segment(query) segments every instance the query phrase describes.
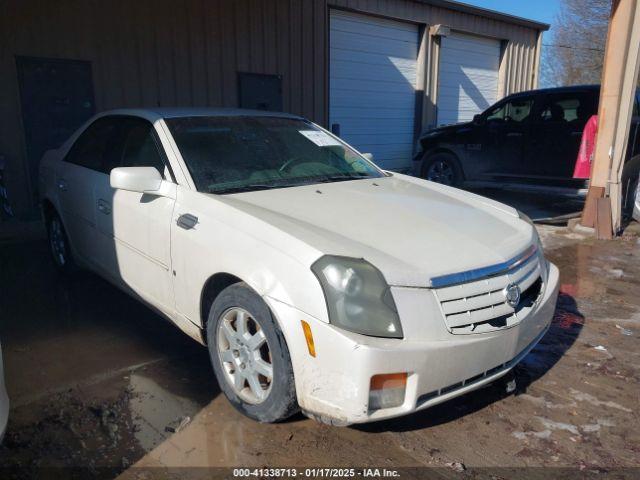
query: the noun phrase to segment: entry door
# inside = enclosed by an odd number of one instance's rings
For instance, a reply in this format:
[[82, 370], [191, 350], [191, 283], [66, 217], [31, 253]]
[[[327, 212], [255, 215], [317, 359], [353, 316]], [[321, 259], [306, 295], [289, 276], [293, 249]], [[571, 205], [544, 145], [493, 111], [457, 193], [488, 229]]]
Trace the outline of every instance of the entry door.
[[109, 175], [112, 168], [149, 166], [154, 167], [162, 174], [166, 174], [161, 148], [152, 125], [145, 120], [131, 117], [120, 117], [118, 147], [105, 165], [104, 172], [94, 190], [99, 248], [99, 262], [107, 274], [168, 314], [172, 314], [174, 305], [173, 284], [171, 270], [170, 229], [175, 199], [175, 185], [170, 180], [165, 184], [167, 197], [113, 189], [110, 185]]
[[418, 49], [418, 27], [412, 24], [333, 10], [330, 15], [329, 122], [333, 131], [361, 152], [373, 154], [374, 160], [382, 168], [400, 170], [411, 167], [415, 132], [417, 59]]
[[90, 62], [82, 61], [25, 57], [17, 57], [16, 60], [28, 164], [31, 185], [36, 188], [39, 163], [46, 150], [57, 148], [72, 135], [74, 131], [95, 113], [93, 88]]
[[501, 47], [499, 40], [458, 33], [452, 33], [446, 37], [441, 37], [441, 44], [439, 64], [437, 104], [437, 125], [444, 125], [470, 121], [474, 115], [485, 110], [497, 101], [498, 89], [498, 77]]

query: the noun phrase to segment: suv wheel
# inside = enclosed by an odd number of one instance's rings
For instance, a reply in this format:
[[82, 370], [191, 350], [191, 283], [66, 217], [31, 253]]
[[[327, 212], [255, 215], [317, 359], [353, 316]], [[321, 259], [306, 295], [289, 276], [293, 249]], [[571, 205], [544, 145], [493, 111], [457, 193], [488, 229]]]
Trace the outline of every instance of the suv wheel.
[[269, 423], [284, 420], [298, 411], [292, 366], [285, 339], [269, 309], [260, 296], [242, 282], [228, 287], [219, 294], [212, 306], [209, 314], [207, 326], [207, 342], [213, 369], [221, 389], [235, 408], [245, 415], [261, 422]]
[[430, 155], [424, 160], [423, 173], [423, 179], [450, 186], [458, 186], [462, 180], [462, 173], [456, 158], [451, 154], [443, 152]]

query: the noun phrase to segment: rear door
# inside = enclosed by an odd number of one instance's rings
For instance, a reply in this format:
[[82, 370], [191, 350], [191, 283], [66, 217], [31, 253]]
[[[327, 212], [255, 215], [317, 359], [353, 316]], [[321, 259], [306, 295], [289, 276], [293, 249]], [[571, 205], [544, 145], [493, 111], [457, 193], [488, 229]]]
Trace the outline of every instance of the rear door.
[[597, 110], [597, 103], [596, 94], [583, 91], [546, 94], [540, 97], [533, 119], [527, 159], [532, 174], [538, 177], [554, 180], [572, 179], [572, 177], [584, 128], [587, 121]]
[[116, 125], [112, 118], [104, 117], [97, 120], [87, 127], [74, 143], [67, 155], [61, 163], [56, 175], [56, 185], [62, 217], [70, 241], [75, 254], [87, 263], [95, 265], [96, 254], [95, 233], [96, 219], [94, 205], [94, 185], [99, 182], [103, 175], [102, 170], [103, 160], [107, 153], [113, 146], [116, 134]]
[[[117, 281], [132, 289], [143, 298], [169, 315], [173, 310], [173, 286], [171, 272], [170, 228], [175, 199], [175, 184], [153, 125], [145, 119], [134, 117], [118, 117], [118, 145], [103, 166], [103, 174], [95, 186], [95, 214], [97, 221], [98, 241], [100, 245], [99, 261], [104, 270]], [[167, 181], [163, 186], [164, 196], [112, 189], [110, 185], [109, 175], [112, 169], [118, 167], [136, 167], [141, 166], [155, 167]]]

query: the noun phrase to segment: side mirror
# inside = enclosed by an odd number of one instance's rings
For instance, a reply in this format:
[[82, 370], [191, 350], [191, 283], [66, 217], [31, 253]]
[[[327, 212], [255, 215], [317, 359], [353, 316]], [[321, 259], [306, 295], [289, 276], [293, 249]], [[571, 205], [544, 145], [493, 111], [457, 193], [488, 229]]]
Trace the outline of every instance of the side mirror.
[[160, 189], [163, 180], [159, 171], [153, 167], [119, 167], [111, 170], [110, 177], [110, 184], [112, 188], [143, 193], [152, 193], [156, 192]]
[[473, 118], [473, 123], [476, 125], [481, 125], [484, 123], [484, 119], [480, 114], [476, 114]]
[[372, 162], [373, 160], [373, 154], [371, 153], [363, 153], [362, 156], [366, 159]]

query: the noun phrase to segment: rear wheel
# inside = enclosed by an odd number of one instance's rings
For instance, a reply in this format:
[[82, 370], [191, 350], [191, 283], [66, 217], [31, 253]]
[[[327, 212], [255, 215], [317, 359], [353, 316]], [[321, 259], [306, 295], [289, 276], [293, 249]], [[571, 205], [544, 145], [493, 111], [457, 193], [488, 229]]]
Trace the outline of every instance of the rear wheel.
[[207, 322], [207, 339], [210, 356], [214, 371], [220, 387], [233, 406], [246, 416], [259, 421], [269, 423], [284, 420], [298, 411], [292, 366], [288, 349], [284, 337], [267, 306], [260, 296], [243, 283], [239, 283], [230, 286], [221, 292], [212, 305]]
[[429, 155], [424, 161], [423, 172], [423, 177], [427, 180], [446, 185], [453, 186], [458, 186], [462, 181], [462, 172], [456, 158], [451, 153], [441, 152]]
[[71, 274], [78, 270], [73, 258], [68, 238], [61, 219], [57, 213], [54, 211], [47, 215], [47, 228], [49, 248], [54, 264], [59, 271], [65, 274]]

